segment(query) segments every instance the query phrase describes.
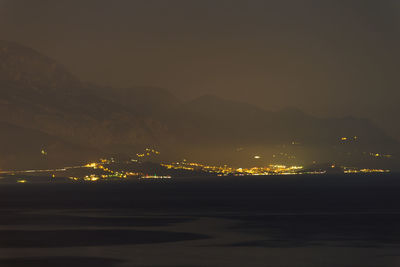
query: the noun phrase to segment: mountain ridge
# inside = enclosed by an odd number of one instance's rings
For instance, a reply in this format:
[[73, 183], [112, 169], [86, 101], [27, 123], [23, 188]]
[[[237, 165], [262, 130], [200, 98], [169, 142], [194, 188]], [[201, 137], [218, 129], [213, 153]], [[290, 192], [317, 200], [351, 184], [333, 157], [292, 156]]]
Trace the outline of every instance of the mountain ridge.
[[318, 147], [323, 155], [334, 154], [336, 150], [343, 150], [342, 137], [357, 136], [357, 150], [386, 150], [391, 153], [391, 147], [397, 147], [398, 143], [387, 135], [368, 120], [353, 118], [316, 118], [298, 110], [288, 109], [275, 112], [265, 110], [250, 104], [227, 100], [216, 96], [205, 95], [190, 101], [183, 101], [165, 89], [149, 87], [115, 88], [103, 87], [81, 82], [62, 66], [51, 59], [29, 48], [16, 44], [0, 41], [0, 59], [5, 59], [0, 66], [0, 122], [6, 123], [59, 138], [75, 149], [92, 149], [98, 152], [98, 156], [121, 153], [131, 155], [144, 148], [157, 146], [166, 151], [165, 155], [166, 159], [190, 155], [194, 158], [213, 160], [209, 155], [213, 154], [216, 159], [229, 159], [237, 155], [231, 152], [241, 146], [247, 146], [272, 155], [285, 144], [302, 143], [304, 151], [298, 155], [304, 160], [310, 160], [319, 154], [312, 152]]

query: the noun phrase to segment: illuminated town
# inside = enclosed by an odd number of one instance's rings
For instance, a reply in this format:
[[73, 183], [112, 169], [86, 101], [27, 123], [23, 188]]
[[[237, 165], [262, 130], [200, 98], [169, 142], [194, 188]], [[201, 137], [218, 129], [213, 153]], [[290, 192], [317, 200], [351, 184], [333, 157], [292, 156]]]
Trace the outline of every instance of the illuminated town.
[[[338, 174], [387, 173], [391, 170], [370, 168], [362, 168], [339, 166], [333, 164], [323, 167], [313, 168], [295, 165], [291, 166], [282, 164], [270, 164], [266, 166], [257, 166], [249, 168], [236, 168], [226, 165], [218, 166], [184, 160], [177, 162], [151, 162], [150, 158], [161, 154], [155, 149], [147, 148], [141, 153], [137, 153], [135, 158], [126, 161], [119, 161], [115, 158], [101, 159], [96, 162], [92, 162], [78, 166], [66, 167], [57, 169], [35, 170], [9, 171], [1, 171], [0, 174], [6, 177], [12, 177], [16, 183], [24, 184], [36, 180], [27, 178], [32, 177], [49, 177], [51, 181], [93, 182], [108, 181], [150, 180], [155, 179], [169, 179], [179, 177], [223, 176], [254, 176], [291, 175]], [[374, 157], [388, 157], [391, 155], [384, 155], [377, 153], [368, 153]], [[254, 158], [258, 159], [261, 157], [255, 154]], [[0, 181], [5, 179], [3, 176]]]

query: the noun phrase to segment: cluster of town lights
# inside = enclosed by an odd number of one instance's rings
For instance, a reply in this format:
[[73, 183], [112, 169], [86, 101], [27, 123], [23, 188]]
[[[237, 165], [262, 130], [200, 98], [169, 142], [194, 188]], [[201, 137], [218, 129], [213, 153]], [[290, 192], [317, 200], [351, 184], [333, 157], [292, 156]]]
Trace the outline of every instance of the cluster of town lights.
[[[96, 170], [95, 172], [87, 174], [83, 176], [73, 176], [68, 178], [73, 181], [79, 181], [94, 182], [104, 180], [126, 179], [130, 178], [149, 179], [168, 179], [172, 178], [171, 171], [181, 171], [181, 170], [200, 173], [205, 173], [217, 176], [246, 176], [269, 175], [288, 175], [311, 174], [323, 174], [333, 172], [340, 172], [345, 174], [366, 173], [386, 173], [390, 170], [346, 167], [339, 167], [335, 164], [325, 169], [319, 169], [311, 170], [301, 166], [290, 166], [278, 164], [272, 164], [263, 167], [241, 168], [235, 168], [227, 165], [217, 166], [188, 161], [184, 160], [180, 162], [166, 163], [159, 164], [166, 169], [161, 175], [149, 175], [142, 172], [134, 172], [114, 169], [112, 163], [119, 163], [113, 158], [109, 159], [101, 159], [97, 162], [92, 162], [83, 166], [65, 167], [60, 169], [46, 170], [32, 170], [1, 172], [4, 173], [16, 174], [31, 173], [52, 173], [52, 178], [56, 178], [54, 173], [64, 172], [73, 169], [86, 168]], [[131, 159], [130, 163], [134, 162], [140, 164], [144, 160], [148, 160], [147, 157], [152, 157], [160, 154], [160, 152], [151, 148], [147, 148], [141, 153], [137, 153], [135, 159]], [[391, 158], [392, 155], [373, 152], [364, 152], [364, 154], [377, 158]], [[343, 142], [358, 141], [358, 136], [351, 137], [342, 137], [339, 139]], [[22, 178], [15, 181], [18, 183], [27, 183], [28, 181]], [[261, 159], [262, 155], [254, 155], [253, 158], [257, 160]], [[47, 154], [46, 150], [42, 150], [43, 155]]]

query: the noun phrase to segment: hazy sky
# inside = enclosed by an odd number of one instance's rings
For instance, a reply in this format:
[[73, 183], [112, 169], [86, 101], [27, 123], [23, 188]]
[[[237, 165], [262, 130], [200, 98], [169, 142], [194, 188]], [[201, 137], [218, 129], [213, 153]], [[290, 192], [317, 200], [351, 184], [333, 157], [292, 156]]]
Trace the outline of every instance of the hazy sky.
[[290, 106], [297, 107], [317, 115], [352, 115], [372, 118], [394, 135], [400, 137], [399, 115], [400, 86], [400, 1], [394, 0], [291, 1], [223, 0], [61, 0], [0, 0], [0, 38], [28, 45], [56, 59], [65, 65], [81, 79], [102, 84], [125, 87], [147, 85], [167, 88], [184, 98], [190, 98], [206, 93], [211, 93], [231, 99], [239, 99], [272, 110]]

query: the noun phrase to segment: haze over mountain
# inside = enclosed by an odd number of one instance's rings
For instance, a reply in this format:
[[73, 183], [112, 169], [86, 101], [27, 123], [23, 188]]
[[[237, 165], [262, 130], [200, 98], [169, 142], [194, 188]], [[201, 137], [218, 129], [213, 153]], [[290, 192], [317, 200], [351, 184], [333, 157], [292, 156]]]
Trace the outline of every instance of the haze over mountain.
[[[124, 155], [133, 157], [139, 151], [146, 147], [155, 147], [162, 151], [162, 159], [169, 160], [187, 157], [194, 160], [223, 164], [245, 165], [275, 163], [341, 162], [345, 164], [371, 164], [372, 160], [370, 153], [386, 155], [393, 155], [392, 160], [396, 159], [399, 144], [366, 119], [350, 118], [316, 118], [295, 109], [287, 109], [277, 112], [264, 110], [250, 104], [230, 101], [211, 95], [207, 95], [188, 101], [183, 101], [164, 89], [148, 87], [122, 88], [109, 88], [81, 82], [60, 64], [38, 52], [18, 44], [0, 40], [0, 116], [1, 134], [0, 169], [70, 164], [110, 155]], [[256, 161], [253, 155], [261, 155], [261, 159]], [[384, 162], [375, 163], [378, 167]]]

